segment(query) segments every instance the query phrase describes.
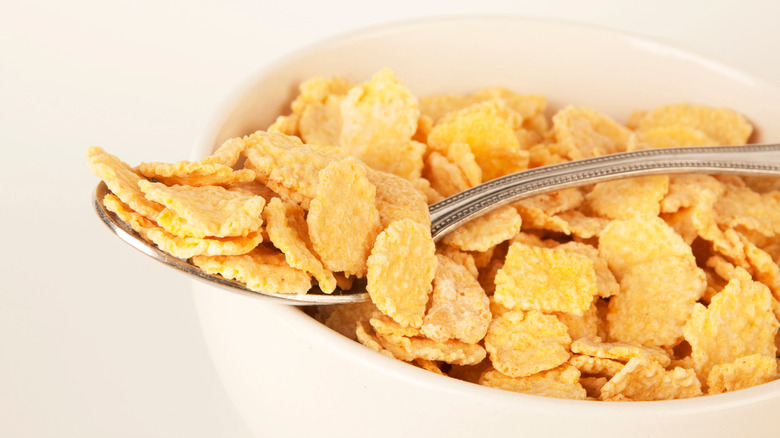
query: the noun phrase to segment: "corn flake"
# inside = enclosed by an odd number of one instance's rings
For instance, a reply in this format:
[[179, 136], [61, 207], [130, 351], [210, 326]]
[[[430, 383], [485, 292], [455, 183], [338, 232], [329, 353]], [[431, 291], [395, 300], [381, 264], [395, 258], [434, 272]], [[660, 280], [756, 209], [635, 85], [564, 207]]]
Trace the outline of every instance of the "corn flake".
[[569, 359], [568, 363], [578, 369], [583, 374], [611, 378], [619, 372], [621, 371], [625, 364], [616, 360], [611, 359], [580, 354], [575, 354]]
[[[625, 220], [614, 220], [604, 229], [599, 238], [599, 252], [607, 261], [610, 268], [618, 280], [633, 266], [655, 259], [670, 256], [677, 256], [693, 258], [691, 247], [668, 225], [660, 217], [635, 217]], [[637, 247], [643, 250], [637, 251]]]
[[658, 216], [660, 212], [661, 202], [667, 192], [669, 184], [669, 177], [664, 175], [649, 176], [623, 179], [598, 183], [586, 197], [589, 205], [596, 214], [611, 219], [629, 219], [634, 216]]
[[[636, 342], [647, 346], [664, 347], [672, 347], [683, 340], [683, 327], [690, 316], [695, 303], [703, 296], [707, 285], [705, 274], [690, 257], [671, 256], [656, 259], [633, 266], [627, 270], [620, 283], [620, 293], [610, 299], [607, 320], [610, 339], [627, 342]], [[658, 278], [664, 278], [659, 283]]]
[[528, 152], [520, 149], [520, 144], [513, 130], [522, 123], [522, 116], [510, 109], [500, 100], [492, 100], [475, 104], [452, 113], [437, 123], [428, 137], [429, 147], [436, 151], [446, 151], [450, 143], [465, 143], [469, 145], [477, 163], [482, 170], [482, 177], [484, 181], [528, 168]]
[[645, 346], [634, 342], [602, 342], [599, 338], [591, 337], [577, 339], [571, 343], [571, 352], [595, 357], [618, 360], [624, 362], [637, 357], [646, 357], [657, 362], [663, 366], [668, 366], [671, 360], [667, 353], [661, 348]]
[[426, 196], [422, 193], [409, 181], [394, 174], [368, 169], [367, 177], [376, 188], [375, 200], [382, 227], [387, 227], [393, 222], [408, 218], [430, 229], [430, 215]]
[[278, 198], [273, 198], [265, 209], [265, 215], [267, 222], [266, 229], [272, 243], [285, 254], [286, 260], [291, 267], [299, 269], [309, 273], [315, 277], [321, 290], [326, 293], [332, 293], [336, 287], [336, 280], [332, 273], [324, 268], [313, 252], [312, 246], [309, 236], [304, 210], [295, 203], [282, 201]]
[[307, 219], [312, 246], [322, 262], [327, 269], [361, 277], [365, 275], [366, 261], [375, 239], [381, 228], [379, 214], [375, 205], [376, 187], [368, 181], [364, 166], [353, 158], [347, 158], [341, 161], [331, 163], [319, 173], [318, 193], [311, 202]]
[[149, 200], [157, 202], [167, 207], [157, 216], [157, 221], [167, 232], [184, 237], [221, 237], [246, 236], [250, 233], [258, 231], [263, 222], [261, 214], [266, 202], [263, 197], [244, 194], [230, 191], [218, 186], [193, 187], [189, 186], [175, 186], [169, 187], [163, 184], [141, 180], [139, 186]]
[[544, 312], [565, 312], [581, 315], [590, 305], [597, 292], [596, 276], [592, 260], [587, 256], [562, 250], [529, 246], [521, 243], [515, 243], [510, 246], [503, 267], [497, 271], [495, 282], [496, 286], [495, 295], [497, 301], [508, 308], [523, 310], [538, 310]]
[[568, 334], [567, 327], [554, 316], [546, 315], [536, 311], [523, 312], [519, 311], [509, 311], [493, 319], [484, 339], [485, 346], [493, 366], [503, 374], [513, 377], [523, 377], [554, 368], [566, 362], [570, 356], [568, 349], [571, 339]]
[[741, 145], [747, 142], [753, 131], [752, 125], [741, 115], [730, 109], [680, 103], [660, 106], [648, 112], [637, 122], [637, 131], [647, 131], [654, 128], [665, 127], [687, 127], [697, 129], [716, 142], [721, 145]]
[[478, 383], [485, 386], [516, 392], [556, 398], [584, 400], [587, 394], [586, 390], [580, 383], [580, 372], [574, 367], [567, 365], [563, 365], [556, 368], [528, 376], [518, 377], [507, 376], [495, 369], [489, 369], [483, 372], [479, 379]]
[[504, 206], [495, 209], [466, 223], [444, 236], [443, 243], [467, 251], [486, 251], [490, 248], [504, 241], [508, 240], [520, 230], [522, 220], [516, 209], [511, 206]]
[[87, 157], [87, 164], [91, 172], [105, 182], [109, 190], [132, 210], [151, 220], [155, 220], [158, 214], [163, 210], [163, 206], [146, 198], [138, 186], [139, 181], [145, 180], [128, 165], [99, 147], [89, 147]]
[[605, 400], [631, 400], [635, 401], [666, 400], [695, 397], [701, 395], [701, 384], [693, 370], [687, 370], [680, 367], [667, 371], [659, 363], [646, 357], [636, 357], [629, 360], [627, 364], [601, 388], [600, 399]]
[[408, 218], [391, 224], [379, 234], [368, 259], [367, 290], [372, 300], [382, 312], [403, 325], [421, 327], [436, 271], [437, 262], [433, 241], [430, 235], [430, 230]]
[[733, 391], [750, 387], [765, 383], [774, 380], [777, 376], [777, 371], [778, 365], [777, 360], [773, 357], [760, 354], [755, 354], [742, 357], [730, 363], [715, 365], [710, 372], [707, 378], [708, 394], [716, 394]]
[[392, 353], [394, 357], [406, 361], [412, 361], [418, 359], [423, 359], [433, 361], [439, 361], [459, 365], [472, 365], [480, 363], [486, 356], [485, 349], [478, 344], [469, 344], [455, 340], [451, 340], [444, 342], [438, 342], [424, 338], [377, 334], [383, 347]]
[[311, 279], [305, 272], [291, 267], [287, 264], [284, 254], [268, 247], [260, 245], [248, 253], [234, 256], [198, 256], [192, 257], [192, 262], [209, 274], [218, 274], [226, 278], [237, 280], [245, 284], [250, 289], [267, 293], [290, 294], [305, 294], [311, 287]]
[[428, 308], [420, 331], [427, 337], [436, 341], [443, 341], [454, 339], [473, 344], [479, 342], [485, 335], [491, 320], [488, 298], [475, 276], [464, 267], [444, 256], [437, 255], [438, 262], [433, 283], [433, 290]]
[[778, 321], [773, 312], [773, 298], [768, 288], [762, 284], [753, 281], [748, 273], [741, 268], [737, 268], [737, 278], [732, 279], [722, 291], [713, 297], [708, 307], [696, 303], [689, 321], [684, 328], [685, 338], [691, 346], [695, 369], [700, 376], [707, 377], [714, 366], [733, 362], [741, 357], [760, 353], [774, 358], [777, 350], [774, 340], [778, 330]]
[[583, 107], [568, 107], [553, 115], [553, 129], [556, 140], [569, 159], [573, 160], [600, 156], [613, 153], [626, 151], [631, 133], [627, 128], [619, 124], [609, 117], [591, 108]]
[[244, 152], [247, 158], [245, 165], [255, 171], [258, 180], [287, 199], [300, 203], [304, 208], [308, 208], [310, 201], [317, 195], [319, 183], [319, 172], [332, 162], [344, 159], [344, 155], [333, 155], [316, 150], [310, 145], [304, 145], [299, 138], [278, 133], [259, 131], [243, 138], [247, 146]]

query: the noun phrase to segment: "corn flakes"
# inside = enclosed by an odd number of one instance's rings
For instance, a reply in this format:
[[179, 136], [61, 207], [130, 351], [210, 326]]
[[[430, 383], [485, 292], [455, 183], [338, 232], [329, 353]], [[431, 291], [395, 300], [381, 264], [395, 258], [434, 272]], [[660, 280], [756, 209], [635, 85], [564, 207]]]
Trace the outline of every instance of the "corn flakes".
[[144, 179], [128, 165], [99, 147], [89, 147], [87, 157], [88, 169], [105, 182], [109, 190], [131, 209], [149, 219], [154, 220], [164, 207], [156, 202], [148, 200], [138, 186], [138, 182]]
[[522, 310], [538, 310], [544, 312], [565, 312], [581, 315], [590, 305], [597, 292], [596, 276], [592, 260], [587, 256], [562, 250], [536, 247], [515, 243], [510, 246], [503, 267], [497, 271], [495, 282], [496, 286], [495, 295], [497, 301], [508, 308]]
[[486, 251], [490, 248], [504, 241], [508, 240], [520, 230], [522, 220], [516, 209], [511, 206], [504, 206], [495, 209], [483, 215], [472, 220], [449, 233], [443, 239], [443, 243], [467, 251]]
[[513, 377], [523, 377], [554, 368], [566, 362], [570, 356], [568, 349], [571, 339], [568, 334], [568, 328], [553, 315], [546, 315], [536, 311], [509, 311], [493, 319], [484, 339], [485, 346], [493, 366], [503, 374]]
[[754, 354], [748, 356], [742, 357], [730, 363], [719, 364], [714, 366], [707, 377], [708, 394], [715, 394], [729, 392], [754, 386], [774, 380], [777, 376], [777, 360], [772, 357], [760, 354]]
[[291, 267], [287, 264], [284, 254], [261, 244], [246, 254], [229, 256], [192, 256], [193, 263], [209, 274], [218, 274], [229, 279], [235, 279], [245, 284], [249, 289], [261, 291], [268, 293], [289, 294], [305, 294], [311, 287], [311, 278], [303, 271]]
[[171, 186], [142, 180], [137, 184], [148, 199], [159, 203], [166, 207], [157, 217], [158, 224], [172, 234], [184, 237], [221, 237], [246, 236], [250, 233], [258, 231], [262, 223], [261, 213], [267, 201], [262, 197], [230, 191], [218, 186], [193, 187], [189, 186]]
[[267, 221], [266, 229], [272, 243], [285, 254], [286, 261], [291, 267], [299, 269], [309, 273], [316, 278], [320, 289], [326, 293], [332, 293], [336, 287], [336, 280], [332, 272], [325, 269], [319, 259], [315, 256], [309, 236], [304, 210], [297, 204], [287, 201], [282, 201], [278, 198], [273, 198], [265, 209], [265, 213]]
[[586, 398], [586, 390], [580, 383], [580, 373], [575, 367], [565, 365], [528, 376], [516, 377], [507, 376], [494, 369], [490, 369], [483, 372], [479, 379], [479, 384], [500, 389], [522, 393], [558, 398], [582, 400]]
[[[695, 303], [702, 297], [706, 288], [706, 278], [704, 272], [688, 257], [671, 256], [655, 259], [633, 266], [627, 270], [620, 283], [620, 293], [610, 299], [607, 320], [610, 339], [627, 342], [636, 342], [647, 346], [672, 347], [683, 340], [683, 327], [690, 316]], [[664, 282], [657, 282], [658, 278], [663, 278]], [[639, 319], [636, 315], [643, 315]]]
[[691, 346], [695, 369], [699, 376], [706, 379], [713, 367], [721, 364], [733, 362], [741, 357], [756, 354], [761, 354], [771, 357], [775, 357], [777, 350], [775, 343], [775, 336], [778, 330], [778, 321], [773, 312], [773, 297], [766, 286], [751, 279], [749, 274], [741, 268], [737, 268], [737, 278], [732, 279], [722, 291], [714, 296], [707, 307], [698, 303], [694, 305], [693, 312], [683, 331], [685, 338]]
[[443, 341], [454, 339], [473, 344], [479, 342], [485, 335], [491, 320], [488, 297], [475, 277], [464, 267], [441, 255], [437, 255], [438, 262], [433, 283], [433, 289], [429, 304], [420, 331], [427, 337], [436, 341]]
[[646, 357], [634, 357], [614, 376], [601, 388], [600, 395], [601, 400], [631, 400], [635, 401], [664, 400], [695, 397], [702, 394], [701, 384], [693, 370], [687, 370], [680, 367], [667, 371], [659, 363]]
[[330, 270], [360, 277], [365, 275], [367, 259], [375, 239], [381, 228], [378, 210], [375, 205], [376, 187], [369, 182], [362, 164], [350, 157], [330, 164], [319, 173], [318, 193], [310, 204], [309, 211], [306, 219], [313, 248], [326, 268]]
[[435, 255], [435, 248], [429, 230], [408, 218], [392, 223], [378, 236], [368, 259], [367, 290], [371, 298], [381, 311], [403, 325], [418, 327], [422, 326], [423, 320], [438, 262]]

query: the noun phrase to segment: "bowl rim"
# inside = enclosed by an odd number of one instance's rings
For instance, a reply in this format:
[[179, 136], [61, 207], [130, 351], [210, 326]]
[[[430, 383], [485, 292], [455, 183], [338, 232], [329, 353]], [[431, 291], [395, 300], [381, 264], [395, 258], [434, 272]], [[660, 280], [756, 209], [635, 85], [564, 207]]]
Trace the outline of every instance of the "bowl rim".
[[[676, 416], [685, 416], [729, 410], [780, 398], [780, 379], [737, 391], [684, 399], [622, 403], [608, 403], [586, 400], [570, 400], [513, 392], [470, 383], [446, 376], [441, 376], [396, 359], [386, 357], [328, 328], [297, 307], [269, 302], [258, 297], [262, 304], [273, 307], [297, 334], [326, 343], [337, 353], [362, 366], [374, 366], [379, 371], [420, 387], [431, 387], [438, 391], [470, 398], [486, 398], [525, 407], [529, 401], [540, 406], [552, 405], [556, 408], [576, 409], [582, 412], [592, 412], [602, 416], [606, 412], [648, 412]], [[538, 24], [564, 27], [584, 32], [596, 32], [616, 36], [675, 57], [680, 57], [708, 67], [742, 82], [759, 84], [780, 91], [780, 85], [754, 72], [746, 70], [673, 41], [606, 26], [566, 20], [518, 15], [441, 15], [397, 20], [362, 27], [335, 34], [298, 48], [264, 64], [233, 87], [201, 130], [192, 147], [192, 159], [199, 159], [217, 146], [215, 142], [221, 127], [244, 94], [261, 79], [283, 66], [312, 52], [348, 39], [369, 37], [388, 32], [398, 32], [409, 27], [463, 22], [486, 21], [532, 22]], [[203, 308], [195, 294], [202, 329]], [[193, 279], [195, 287], [203, 284]]]

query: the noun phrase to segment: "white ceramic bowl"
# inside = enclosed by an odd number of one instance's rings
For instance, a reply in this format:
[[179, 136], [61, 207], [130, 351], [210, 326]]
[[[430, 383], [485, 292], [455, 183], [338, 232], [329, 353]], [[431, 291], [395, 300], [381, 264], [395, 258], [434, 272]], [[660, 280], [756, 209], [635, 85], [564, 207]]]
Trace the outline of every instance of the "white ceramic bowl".
[[[501, 391], [442, 377], [380, 355], [324, 327], [298, 309], [224, 292], [197, 282], [193, 284], [203, 332], [218, 373], [239, 412], [257, 436], [435, 436], [458, 437], [490, 436], [490, 432], [520, 436], [764, 436], [775, 434], [775, 414], [780, 411], [780, 380], [734, 393], [678, 401], [618, 403], [561, 400]], [[313, 76], [342, 75], [361, 82], [383, 67], [391, 67], [416, 95], [472, 91], [482, 86], [501, 85], [523, 92], [545, 94], [552, 110], [568, 104], [592, 106], [623, 121], [632, 110], [681, 101], [731, 107], [743, 113], [760, 128], [760, 141], [780, 141], [780, 88], [754, 76], [678, 48], [615, 31], [565, 23], [515, 18], [478, 17], [425, 20], [381, 27], [334, 38], [291, 55], [271, 65], [238, 90], [195, 146], [194, 156], [205, 156], [225, 139], [267, 127], [280, 113], [287, 113], [299, 82]]]

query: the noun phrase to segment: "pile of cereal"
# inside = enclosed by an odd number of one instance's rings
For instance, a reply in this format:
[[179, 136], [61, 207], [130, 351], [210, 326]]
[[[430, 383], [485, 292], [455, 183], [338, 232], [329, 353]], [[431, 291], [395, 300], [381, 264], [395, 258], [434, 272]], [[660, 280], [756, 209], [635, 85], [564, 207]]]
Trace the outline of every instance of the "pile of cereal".
[[88, 149], [89, 168], [111, 189], [103, 203], [147, 240], [211, 273], [244, 282], [250, 289], [289, 294], [306, 293], [314, 284], [327, 294], [364, 280], [371, 302], [318, 308], [314, 313], [325, 325], [381, 353], [442, 375], [507, 390], [563, 398], [608, 400], [663, 400], [727, 392], [771, 381], [777, 377], [778, 318], [780, 314], [780, 180], [700, 175], [652, 176], [607, 182], [531, 198], [495, 210], [459, 228], [434, 245], [427, 205], [496, 177], [534, 167], [624, 151], [647, 148], [746, 144], [754, 128], [733, 110], [688, 104], [667, 105], [634, 113], [624, 125], [589, 107], [566, 107], [549, 118], [545, 96], [521, 94], [502, 88], [487, 88], [468, 95], [440, 95], [418, 98], [389, 70], [383, 70], [362, 84], [342, 78], [314, 78], [303, 83], [288, 115], [280, 116], [268, 130], [229, 140], [204, 160], [173, 163], [143, 163], [133, 168], [97, 147]]

